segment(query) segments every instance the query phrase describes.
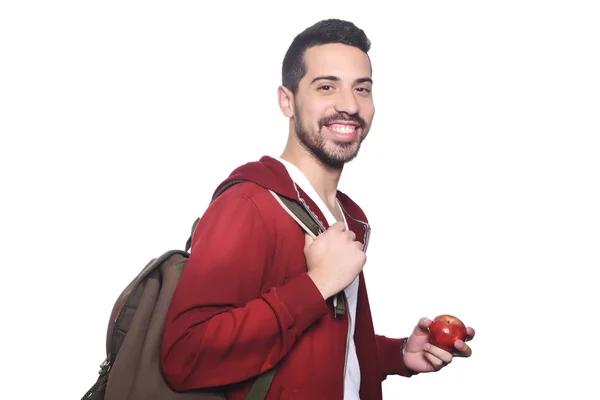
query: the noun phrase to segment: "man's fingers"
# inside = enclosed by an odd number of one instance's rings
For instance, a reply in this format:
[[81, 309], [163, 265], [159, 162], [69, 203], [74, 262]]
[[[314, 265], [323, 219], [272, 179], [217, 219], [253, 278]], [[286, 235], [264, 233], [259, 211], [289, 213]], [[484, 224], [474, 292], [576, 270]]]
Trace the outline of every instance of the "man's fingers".
[[472, 328], [471, 327], [467, 327], [467, 336], [465, 340], [465, 341], [469, 341], [473, 339], [475, 335], [475, 330]]
[[331, 225], [330, 225], [329, 229], [332, 230], [340, 231], [344, 231], [346, 227], [345, 228], [345, 223], [342, 221], [338, 221]]
[[349, 236], [351, 241], [354, 241], [356, 239], [356, 235], [352, 230], [348, 230], [347, 233], [348, 237]]
[[455, 353], [455, 356], [464, 357], [470, 357], [472, 353], [472, 350], [464, 341], [458, 340], [454, 343], [456, 349], [458, 350], [458, 353]]
[[433, 367], [435, 371], [439, 370], [450, 363], [451, 359], [447, 362], [431, 353], [427, 352], [423, 352], [424, 356], [429, 362]]

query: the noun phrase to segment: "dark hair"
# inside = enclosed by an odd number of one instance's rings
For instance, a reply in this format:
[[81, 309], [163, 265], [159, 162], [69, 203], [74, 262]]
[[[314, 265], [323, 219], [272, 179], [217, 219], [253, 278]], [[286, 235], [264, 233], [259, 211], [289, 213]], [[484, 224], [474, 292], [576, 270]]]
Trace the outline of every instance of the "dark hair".
[[282, 84], [295, 94], [297, 90], [299, 82], [306, 73], [306, 66], [304, 60], [304, 56], [307, 49], [319, 45], [334, 43], [340, 43], [356, 47], [366, 53], [370, 50], [371, 43], [363, 30], [358, 28], [351, 22], [338, 19], [325, 19], [309, 27], [295, 37], [284, 57], [282, 69]]

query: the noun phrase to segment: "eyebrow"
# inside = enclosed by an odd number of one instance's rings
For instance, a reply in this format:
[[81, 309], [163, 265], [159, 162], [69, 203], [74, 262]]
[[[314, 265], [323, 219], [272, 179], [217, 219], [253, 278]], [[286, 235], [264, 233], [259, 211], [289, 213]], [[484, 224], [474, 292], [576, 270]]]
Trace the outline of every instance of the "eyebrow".
[[[339, 81], [340, 79], [339, 77], [333, 76], [316, 76], [311, 82], [311, 84], [321, 80]], [[368, 77], [363, 77], [365, 78], [359, 78], [355, 80], [355, 83], [363, 83], [367, 82], [372, 84], [373, 80], [372, 79]]]

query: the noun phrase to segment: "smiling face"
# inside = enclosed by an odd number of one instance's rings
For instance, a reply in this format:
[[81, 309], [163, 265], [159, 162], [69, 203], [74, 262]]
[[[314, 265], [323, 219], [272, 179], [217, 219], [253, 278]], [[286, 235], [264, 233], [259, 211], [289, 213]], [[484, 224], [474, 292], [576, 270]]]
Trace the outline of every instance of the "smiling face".
[[324, 164], [334, 168], [339, 168], [356, 157], [362, 142], [368, 134], [375, 112], [372, 94], [371, 65], [367, 54], [355, 47], [337, 43], [332, 43], [309, 48], [305, 53], [304, 60], [306, 73], [300, 81], [291, 105], [292, 111], [289, 116], [293, 119], [293, 132], [305, 150], [317, 157]]

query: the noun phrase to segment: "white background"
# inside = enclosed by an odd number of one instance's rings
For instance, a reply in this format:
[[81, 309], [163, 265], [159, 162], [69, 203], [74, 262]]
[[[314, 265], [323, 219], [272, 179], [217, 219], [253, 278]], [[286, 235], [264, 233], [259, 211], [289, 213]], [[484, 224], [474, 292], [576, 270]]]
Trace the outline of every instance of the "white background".
[[600, 159], [600, 28], [597, 1], [429, 1], [392, 3], [335, 1], [267, 3], [229, 2], [202, 6], [200, 1], [156, 2], [6, 1], [0, 6], [1, 258], [1, 398], [36, 398], [41, 391], [58, 399], [78, 399], [93, 384], [104, 353], [106, 326], [115, 298], [149, 259], [169, 249], [183, 247], [193, 220], [203, 212], [216, 185], [236, 166], [265, 154], [279, 156], [287, 136], [287, 122], [275, 101], [283, 55], [296, 33], [323, 18], [337, 17], [354, 21], [372, 39], [376, 111], [374, 126], [357, 160], [346, 167], [340, 187], [365, 209], [374, 228], [366, 271], [377, 332], [393, 337], [408, 335], [420, 317], [451, 312], [476, 329], [472, 358], [457, 360], [442, 372], [410, 378], [390, 377], [384, 384], [384, 399], [490, 399], [593, 398], [599, 371], [597, 270], [600, 262]]

